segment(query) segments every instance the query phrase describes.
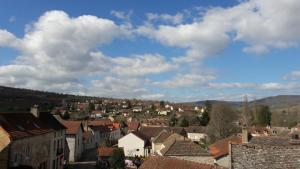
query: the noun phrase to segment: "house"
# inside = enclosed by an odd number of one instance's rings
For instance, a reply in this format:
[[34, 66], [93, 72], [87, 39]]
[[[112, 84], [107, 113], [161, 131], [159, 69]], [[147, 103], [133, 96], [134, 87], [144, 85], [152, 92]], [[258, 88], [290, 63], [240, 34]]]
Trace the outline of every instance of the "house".
[[66, 134], [66, 138], [70, 152], [69, 153], [69, 160], [72, 162], [76, 161], [80, 158], [82, 153], [84, 149], [83, 142], [83, 137], [84, 129], [83, 124], [79, 121], [63, 121], [63, 125], [67, 128]]
[[271, 168], [274, 169], [283, 169], [281, 168], [295, 169], [299, 168], [300, 164], [299, 158], [300, 150], [300, 146], [299, 133], [292, 133], [289, 137], [271, 136], [253, 137], [249, 137], [248, 133], [243, 131], [242, 138], [242, 143], [230, 143], [229, 147], [230, 153], [229, 151], [231, 162], [231, 169], [250, 169], [254, 168], [267, 169]]
[[206, 134], [207, 130], [206, 132], [206, 127], [198, 126], [188, 126], [190, 127], [186, 127], [185, 130], [187, 134], [187, 137], [193, 141], [197, 142], [204, 141], [208, 138], [208, 135]]
[[128, 130], [128, 132], [137, 131], [138, 131], [138, 130], [140, 127], [140, 122], [137, 120], [132, 120], [129, 122], [127, 122]]
[[51, 161], [52, 161], [50, 167], [53, 168], [59, 169], [63, 169], [64, 165], [64, 163], [68, 163], [64, 160], [66, 160], [64, 157], [65, 146], [64, 146], [66, 138], [66, 127], [57, 120], [51, 113], [47, 112], [43, 112], [39, 113], [38, 111], [39, 111], [37, 107], [33, 107], [30, 112], [34, 114], [38, 113], [38, 118], [43, 122], [48, 123], [51, 128], [55, 130], [54, 135], [52, 142], [53, 152], [52, 150]]
[[51, 157], [54, 148], [52, 144], [54, 136], [55, 130], [51, 128], [52, 127], [40, 120], [31, 113], [0, 113], [0, 155], [1, 159], [0, 163], [0, 167], [4, 169], [7, 168], [24, 166], [22, 167], [31, 167], [34, 169], [40, 168], [45, 169], [50, 169], [50, 165], [52, 164]]
[[198, 163], [190, 161], [178, 159], [179, 158], [166, 157], [156, 156], [152, 156], [143, 162], [139, 169], [225, 169], [222, 167], [213, 165], [205, 164]]
[[143, 111], [143, 107], [141, 106], [136, 106], [132, 108], [132, 112], [137, 113], [139, 113]]
[[124, 136], [118, 140], [118, 146], [119, 148], [123, 148], [125, 156], [127, 157], [131, 157], [140, 156], [147, 157], [151, 152], [151, 144], [148, 137], [138, 131], [134, 131]]
[[235, 135], [228, 137], [224, 139], [218, 141], [214, 143], [209, 146], [209, 150], [213, 157], [214, 157], [215, 161], [216, 164], [224, 167], [229, 168], [230, 164], [229, 146], [229, 143], [241, 143], [242, 141], [242, 137], [238, 135]]
[[162, 115], [167, 116], [171, 111], [167, 109], [158, 109], [157, 111], [158, 115]]
[[109, 147], [99, 147], [97, 150], [98, 164], [103, 168], [109, 168], [110, 164], [109, 163], [109, 159], [112, 155], [115, 148]]
[[174, 140], [184, 140], [185, 138], [185, 137], [176, 133], [173, 133], [166, 130], [164, 130], [160, 132], [157, 137], [155, 137], [152, 141], [152, 153], [155, 154], [162, 155], [162, 153], [160, 151], [168, 145], [173, 143]]
[[84, 150], [92, 149], [96, 147], [95, 139], [94, 134], [92, 131], [84, 131], [83, 136], [83, 142]]
[[173, 140], [169, 143], [168, 144], [164, 144], [165, 147], [161, 150], [160, 151], [163, 157], [164, 156], [172, 157], [176, 158], [189, 161], [198, 162], [196, 163], [214, 164], [214, 159], [208, 151], [202, 148], [197, 144], [189, 140], [175, 140], [177, 139]]

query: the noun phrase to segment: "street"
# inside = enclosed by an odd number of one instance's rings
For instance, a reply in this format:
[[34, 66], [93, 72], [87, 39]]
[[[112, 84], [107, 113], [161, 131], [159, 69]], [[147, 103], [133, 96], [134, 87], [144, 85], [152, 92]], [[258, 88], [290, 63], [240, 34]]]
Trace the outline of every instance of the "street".
[[92, 149], [90, 150], [86, 150], [83, 154], [81, 158], [78, 162], [76, 162], [71, 165], [70, 164], [70, 169], [95, 169], [96, 165], [97, 158], [96, 154], [96, 150], [98, 149]]

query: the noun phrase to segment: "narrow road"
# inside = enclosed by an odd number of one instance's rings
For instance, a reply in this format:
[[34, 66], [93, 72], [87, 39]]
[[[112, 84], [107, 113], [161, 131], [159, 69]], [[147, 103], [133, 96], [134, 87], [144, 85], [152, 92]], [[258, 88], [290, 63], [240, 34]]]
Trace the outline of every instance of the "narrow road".
[[70, 169], [96, 169], [96, 164], [97, 158], [96, 149], [90, 149], [92, 150], [87, 150], [83, 152], [81, 159], [77, 162], [76, 162], [70, 166]]

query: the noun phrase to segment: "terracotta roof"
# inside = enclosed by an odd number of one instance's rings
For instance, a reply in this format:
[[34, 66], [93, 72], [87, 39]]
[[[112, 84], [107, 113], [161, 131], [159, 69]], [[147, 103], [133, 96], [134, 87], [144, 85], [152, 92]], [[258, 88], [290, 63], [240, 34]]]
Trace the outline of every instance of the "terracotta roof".
[[137, 131], [140, 126], [140, 125], [139, 121], [134, 120], [132, 121], [127, 123], [127, 125], [129, 129], [130, 130]]
[[187, 133], [206, 133], [207, 132], [207, 128], [202, 126], [188, 126], [190, 127], [186, 127], [185, 130]]
[[162, 131], [161, 131], [157, 137], [152, 141], [155, 143], [161, 143], [165, 141], [172, 133], [164, 130]]
[[138, 131], [132, 131], [134, 132], [130, 132], [133, 134], [145, 141], [149, 140], [148, 139], [148, 137], [142, 133]]
[[112, 156], [114, 148], [106, 147], [102, 147], [98, 148], [98, 156], [103, 157], [108, 157]]
[[76, 135], [76, 134], [80, 128], [81, 126], [83, 131], [83, 127], [81, 121], [62, 121], [64, 126], [67, 128], [66, 134], [71, 135]]
[[168, 150], [161, 150], [164, 152], [164, 156], [210, 156], [210, 153], [206, 150], [200, 147], [200, 146], [193, 142], [188, 140], [180, 141], [175, 140], [171, 146], [166, 149]]
[[229, 142], [234, 143], [242, 143], [242, 139], [241, 136], [238, 136], [234, 135], [229, 137], [218, 141], [213, 144], [212, 143], [209, 147], [210, 152], [214, 157], [215, 159], [220, 158], [226, 155], [228, 155], [229, 151]]
[[34, 136], [49, 133], [55, 131], [48, 124], [43, 122], [30, 113], [0, 113], [0, 124], [4, 130], [8, 133], [13, 140], [15, 139], [19, 139], [21, 138]]
[[93, 131], [97, 131], [101, 133], [106, 133], [110, 131], [108, 127], [103, 125], [99, 125], [97, 126], [89, 126]]
[[159, 133], [163, 130], [168, 128], [162, 127], [141, 127], [139, 131], [145, 135], [150, 139], [151, 137], [155, 137], [159, 135]]
[[158, 156], [152, 156], [154, 157], [150, 157], [146, 160], [143, 163], [140, 167], [140, 169], [223, 169], [223, 167], [216, 166], [212, 165], [199, 163], [183, 160], [175, 158]]
[[41, 112], [39, 118], [42, 121], [50, 125], [52, 129], [53, 128], [55, 130], [63, 130], [67, 128], [57, 120], [51, 113], [47, 112]]
[[108, 119], [102, 119], [100, 120], [92, 120], [88, 121], [88, 125], [91, 126], [107, 125], [112, 124], [112, 122]]

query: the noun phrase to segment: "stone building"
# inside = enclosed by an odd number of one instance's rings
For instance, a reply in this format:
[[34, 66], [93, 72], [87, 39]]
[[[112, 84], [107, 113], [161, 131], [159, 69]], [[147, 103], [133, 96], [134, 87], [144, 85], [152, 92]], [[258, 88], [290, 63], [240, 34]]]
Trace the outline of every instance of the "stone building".
[[54, 130], [48, 124], [43, 122], [30, 113], [0, 113], [0, 143], [0, 156], [1, 160], [0, 163], [1, 168], [7, 168], [24, 166], [31, 167], [35, 169], [50, 169], [51, 161], [50, 161], [53, 148], [51, 143], [54, 135]]
[[231, 161], [230, 169], [251, 169], [255, 168], [264, 169], [284, 169], [282, 168], [291, 169], [295, 169], [299, 168], [300, 164], [300, 142], [298, 133], [291, 133], [289, 136], [291, 137], [268, 136], [265, 136], [249, 138], [247, 132], [243, 133], [243, 143], [230, 143], [229, 148], [230, 163]]
[[[68, 163], [64, 160], [66, 160], [64, 156], [65, 148], [65, 144], [66, 136], [65, 138], [66, 131], [66, 127], [59, 122], [51, 113], [46, 112], [42, 112], [38, 114], [39, 121], [40, 120], [48, 124], [52, 127], [51, 128], [55, 130], [54, 132], [54, 136], [52, 140], [52, 148], [53, 146], [51, 157], [51, 165], [50, 163], [51, 169], [63, 169], [64, 165], [64, 163]], [[32, 108], [32, 112], [35, 112], [34, 108]]]
[[66, 139], [68, 144], [69, 150], [69, 161], [72, 162], [73, 162], [79, 159], [81, 156], [84, 149], [83, 142], [83, 135], [84, 131], [83, 124], [79, 121], [63, 121], [63, 125], [67, 128], [66, 133]]
[[165, 148], [161, 150], [162, 155], [168, 157], [172, 157], [184, 160], [200, 163], [207, 164], [214, 164], [214, 159], [212, 155], [206, 150], [202, 148], [197, 144], [193, 142], [190, 140], [173, 140], [173, 141], [170, 145], [166, 145], [166, 147]]

